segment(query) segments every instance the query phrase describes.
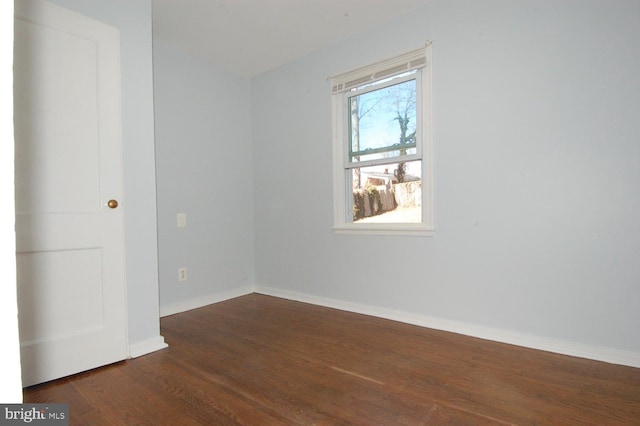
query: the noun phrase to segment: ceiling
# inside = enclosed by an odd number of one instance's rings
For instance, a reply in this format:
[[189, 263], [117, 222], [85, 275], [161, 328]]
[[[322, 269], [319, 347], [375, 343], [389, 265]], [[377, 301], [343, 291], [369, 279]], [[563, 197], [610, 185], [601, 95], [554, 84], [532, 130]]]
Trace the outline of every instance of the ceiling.
[[172, 43], [229, 71], [248, 77], [254, 76], [332, 44], [351, 35], [411, 11], [427, 0], [153, 0], [153, 16], [154, 38]]

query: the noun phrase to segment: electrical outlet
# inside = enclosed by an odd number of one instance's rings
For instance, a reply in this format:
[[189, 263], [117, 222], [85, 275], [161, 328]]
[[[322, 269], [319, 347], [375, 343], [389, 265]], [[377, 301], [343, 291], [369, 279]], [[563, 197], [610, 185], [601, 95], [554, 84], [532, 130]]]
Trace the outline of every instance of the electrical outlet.
[[188, 279], [188, 275], [187, 268], [185, 267], [180, 267], [178, 270], [178, 281], [185, 281]]

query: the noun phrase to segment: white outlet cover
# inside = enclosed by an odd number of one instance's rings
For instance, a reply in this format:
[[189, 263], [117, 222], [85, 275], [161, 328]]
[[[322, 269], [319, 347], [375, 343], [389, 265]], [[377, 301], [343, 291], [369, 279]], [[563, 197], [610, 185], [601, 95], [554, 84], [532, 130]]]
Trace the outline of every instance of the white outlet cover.
[[188, 278], [188, 274], [186, 266], [178, 269], [178, 280], [181, 281], [186, 281]]

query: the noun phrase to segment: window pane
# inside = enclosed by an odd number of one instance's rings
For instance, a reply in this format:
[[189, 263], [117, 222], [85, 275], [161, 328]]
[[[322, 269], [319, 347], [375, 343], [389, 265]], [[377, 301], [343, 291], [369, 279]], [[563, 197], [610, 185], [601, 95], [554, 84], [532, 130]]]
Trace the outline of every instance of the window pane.
[[412, 161], [412, 162], [388, 164], [386, 165], [357, 168], [349, 171], [351, 177], [353, 198], [352, 209], [352, 221], [359, 223], [422, 223], [422, 194], [421, 161]]
[[370, 155], [383, 153], [390, 157], [406, 155], [416, 142], [416, 80], [411, 80], [397, 84], [392, 85], [358, 95], [349, 97], [350, 115], [349, 137], [350, 141], [350, 161], [362, 161], [362, 156], [367, 154], [366, 151], [374, 151]]

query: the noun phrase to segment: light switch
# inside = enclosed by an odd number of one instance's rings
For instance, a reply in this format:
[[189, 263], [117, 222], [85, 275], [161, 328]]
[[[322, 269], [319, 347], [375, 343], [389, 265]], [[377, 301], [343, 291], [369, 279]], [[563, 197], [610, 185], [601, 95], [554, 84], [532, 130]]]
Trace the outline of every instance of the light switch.
[[186, 214], [184, 213], [178, 213], [177, 216], [177, 226], [180, 227], [186, 227], [187, 225], [187, 221]]

